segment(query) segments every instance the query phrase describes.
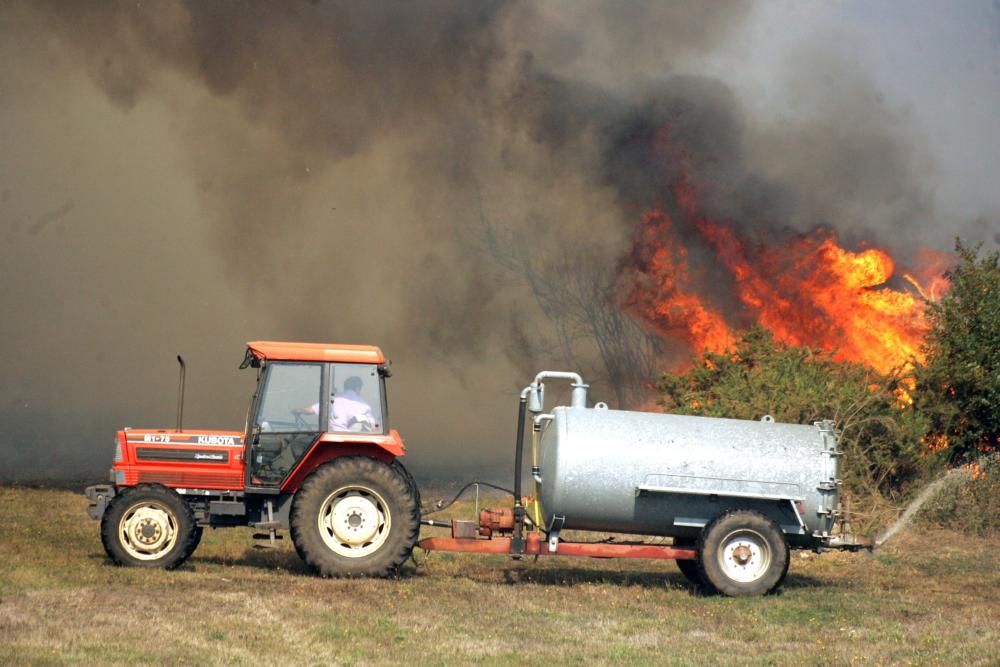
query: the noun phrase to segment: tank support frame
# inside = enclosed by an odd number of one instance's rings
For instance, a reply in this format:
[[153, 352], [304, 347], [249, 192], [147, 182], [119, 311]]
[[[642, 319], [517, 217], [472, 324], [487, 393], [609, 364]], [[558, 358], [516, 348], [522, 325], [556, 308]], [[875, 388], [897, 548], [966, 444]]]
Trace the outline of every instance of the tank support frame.
[[548, 542], [542, 539], [538, 531], [527, 532], [523, 552], [515, 552], [513, 541], [510, 537], [474, 538], [432, 537], [418, 541], [417, 546], [426, 551], [442, 551], [472, 553], [519, 555], [591, 557], [598, 558], [627, 558], [650, 559], [693, 560], [697, 558], [698, 553], [695, 549], [627, 542], [617, 543], [576, 542], [560, 541], [557, 549], [551, 548]]

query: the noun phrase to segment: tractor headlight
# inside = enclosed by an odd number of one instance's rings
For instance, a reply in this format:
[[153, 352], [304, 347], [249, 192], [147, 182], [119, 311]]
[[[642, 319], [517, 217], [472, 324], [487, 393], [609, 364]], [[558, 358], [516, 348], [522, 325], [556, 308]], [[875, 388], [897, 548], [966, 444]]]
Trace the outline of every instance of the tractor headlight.
[[115, 441], [114, 463], [118, 463], [123, 461], [123, 457], [121, 445], [120, 441], [116, 436]]

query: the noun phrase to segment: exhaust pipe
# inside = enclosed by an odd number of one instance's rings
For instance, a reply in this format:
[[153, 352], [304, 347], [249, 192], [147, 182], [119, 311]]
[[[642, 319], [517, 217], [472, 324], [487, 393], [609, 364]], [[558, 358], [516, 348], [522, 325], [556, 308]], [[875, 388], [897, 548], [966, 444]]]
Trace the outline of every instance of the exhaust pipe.
[[176, 356], [180, 367], [178, 394], [177, 411], [176, 428], [177, 432], [182, 432], [182, 422], [185, 382], [186, 366], [183, 358], [179, 355]]

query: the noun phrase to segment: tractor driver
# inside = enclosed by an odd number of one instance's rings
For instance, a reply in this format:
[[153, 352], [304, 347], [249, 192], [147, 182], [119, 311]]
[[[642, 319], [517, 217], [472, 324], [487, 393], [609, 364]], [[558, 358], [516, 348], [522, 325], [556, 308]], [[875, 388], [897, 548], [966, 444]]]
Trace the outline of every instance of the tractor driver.
[[[369, 403], [364, 400], [360, 395], [363, 384], [361, 378], [357, 376], [350, 376], [344, 382], [344, 387], [343, 391], [331, 395], [329, 415], [329, 431], [349, 431], [372, 432], [378, 431], [380, 427]], [[315, 403], [300, 411], [306, 414], [319, 414], [319, 403]]]

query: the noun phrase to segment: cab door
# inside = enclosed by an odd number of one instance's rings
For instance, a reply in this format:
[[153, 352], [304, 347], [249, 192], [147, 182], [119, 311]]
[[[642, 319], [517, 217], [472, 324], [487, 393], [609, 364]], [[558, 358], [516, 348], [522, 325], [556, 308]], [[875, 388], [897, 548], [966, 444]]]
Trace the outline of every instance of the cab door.
[[310, 362], [270, 362], [263, 368], [262, 386], [250, 424], [249, 454], [247, 462], [247, 487], [278, 487], [325, 430], [319, 426], [326, 423], [328, 401], [321, 400], [327, 372], [326, 364]]

